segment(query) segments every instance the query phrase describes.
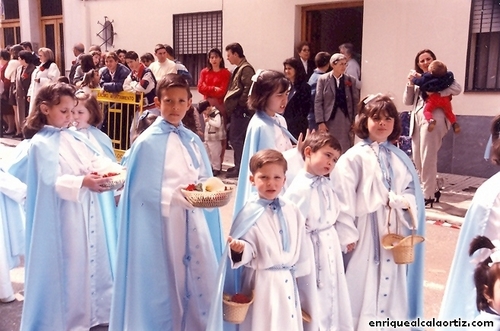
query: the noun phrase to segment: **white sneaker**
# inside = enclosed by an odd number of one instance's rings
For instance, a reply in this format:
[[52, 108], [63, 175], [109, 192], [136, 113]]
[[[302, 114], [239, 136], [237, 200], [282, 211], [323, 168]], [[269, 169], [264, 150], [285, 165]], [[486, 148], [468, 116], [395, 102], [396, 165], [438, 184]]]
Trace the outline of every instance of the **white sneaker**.
[[0, 302], [5, 303], [9, 303], [15, 301], [15, 297], [16, 296], [12, 295], [6, 298], [2, 298], [1, 297]]

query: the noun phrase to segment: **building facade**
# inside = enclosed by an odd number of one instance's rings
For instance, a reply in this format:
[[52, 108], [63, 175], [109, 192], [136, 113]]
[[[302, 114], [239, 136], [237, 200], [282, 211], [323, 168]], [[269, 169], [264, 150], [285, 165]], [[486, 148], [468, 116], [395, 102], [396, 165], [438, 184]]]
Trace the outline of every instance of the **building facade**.
[[[335, 53], [341, 43], [352, 42], [359, 53], [362, 71], [362, 96], [378, 92], [391, 94], [400, 111], [410, 109], [402, 104], [402, 96], [409, 70], [413, 68], [415, 55], [420, 49], [429, 48], [448, 66], [464, 89], [464, 93], [453, 98], [452, 104], [462, 128], [461, 134], [449, 133], [444, 140], [438, 165], [439, 171], [487, 178], [498, 170], [483, 159], [491, 118], [500, 112], [499, 49], [500, 45], [500, 6], [496, 0], [365, 0], [361, 1], [287, 0], [190, 0], [178, 1], [156, 0], [3, 0], [4, 16], [1, 25], [1, 46], [30, 39], [36, 47], [47, 46], [55, 49], [58, 62], [67, 72], [73, 59], [72, 46], [78, 42], [102, 45], [103, 50], [123, 49], [136, 51], [140, 55], [153, 50], [156, 43], [166, 43], [173, 46], [177, 56], [196, 77], [206, 62], [206, 51], [213, 47], [223, 48], [229, 43], [238, 42], [243, 46], [247, 59], [254, 67], [281, 70], [285, 59], [295, 55], [295, 45], [302, 40], [310, 40], [313, 52], [324, 51]], [[17, 5], [18, 19], [12, 17]], [[195, 94], [195, 102], [201, 97]]]

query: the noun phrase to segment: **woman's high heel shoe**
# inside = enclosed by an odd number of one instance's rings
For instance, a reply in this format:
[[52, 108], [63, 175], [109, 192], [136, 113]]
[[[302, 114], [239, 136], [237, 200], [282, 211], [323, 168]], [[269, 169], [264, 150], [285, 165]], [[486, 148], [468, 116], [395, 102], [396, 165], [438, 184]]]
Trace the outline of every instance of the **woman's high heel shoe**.
[[435, 202], [438, 203], [439, 203], [439, 200], [441, 196], [441, 192], [439, 191], [440, 190], [436, 191], [434, 195], [435, 197]]
[[428, 198], [430, 199], [425, 199], [424, 202], [425, 202], [425, 206], [430, 205], [430, 208], [433, 208], [433, 204], [435, 201], [435, 199], [433, 198]]

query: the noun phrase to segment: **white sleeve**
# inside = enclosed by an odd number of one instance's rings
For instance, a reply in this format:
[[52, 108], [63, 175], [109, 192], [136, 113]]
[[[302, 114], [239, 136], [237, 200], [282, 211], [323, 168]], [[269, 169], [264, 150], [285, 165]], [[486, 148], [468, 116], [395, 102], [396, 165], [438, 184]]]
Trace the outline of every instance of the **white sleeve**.
[[0, 192], [4, 194], [16, 202], [21, 203], [25, 199], [26, 195], [27, 188], [26, 184], [22, 183], [19, 179], [7, 173], [0, 171]]

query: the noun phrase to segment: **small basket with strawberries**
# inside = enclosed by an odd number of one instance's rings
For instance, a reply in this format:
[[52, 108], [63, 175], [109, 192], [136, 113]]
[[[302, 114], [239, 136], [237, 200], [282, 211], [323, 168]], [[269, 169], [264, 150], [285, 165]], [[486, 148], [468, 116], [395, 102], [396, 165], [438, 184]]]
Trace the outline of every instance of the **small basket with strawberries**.
[[101, 187], [105, 188], [107, 190], [116, 190], [120, 188], [124, 185], [126, 178], [126, 172], [127, 171], [123, 170], [120, 172], [109, 172], [102, 174], [95, 172], [90, 173], [94, 175], [100, 176], [103, 178], [108, 178], [107, 182], [101, 185]]
[[234, 190], [234, 185], [226, 185], [218, 177], [212, 177], [207, 179], [204, 183], [190, 184], [184, 189], [180, 190], [188, 202], [195, 207], [202, 208], [209, 208], [222, 207], [228, 203]]
[[237, 293], [233, 295], [227, 294], [223, 294], [223, 317], [225, 321], [236, 324], [241, 324], [245, 320], [249, 307], [253, 303], [254, 299], [253, 291], [251, 297], [241, 293]]

